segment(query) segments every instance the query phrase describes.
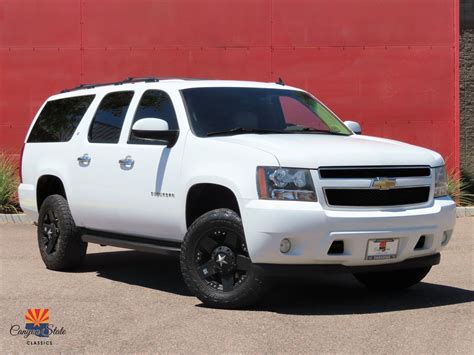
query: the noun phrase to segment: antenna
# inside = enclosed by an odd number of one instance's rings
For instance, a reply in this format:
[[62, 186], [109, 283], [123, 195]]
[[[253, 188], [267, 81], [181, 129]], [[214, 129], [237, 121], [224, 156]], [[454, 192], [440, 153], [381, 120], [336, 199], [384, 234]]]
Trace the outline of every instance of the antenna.
[[277, 82], [276, 83], [276, 84], [284, 86], [285, 84], [281, 77], [279, 77]]

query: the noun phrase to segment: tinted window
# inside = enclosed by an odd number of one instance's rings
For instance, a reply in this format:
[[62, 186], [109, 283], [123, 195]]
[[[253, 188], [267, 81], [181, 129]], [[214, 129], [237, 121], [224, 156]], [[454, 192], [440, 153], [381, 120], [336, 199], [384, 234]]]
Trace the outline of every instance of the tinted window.
[[123, 92], [116, 92], [106, 95], [101, 102], [95, 114], [89, 133], [89, 141], [95, 143], [117, 143], [119, 140], [121, 129], [130, 103], [133, 96], [133, 91], [125, 91]]
[[290, 124], [298, 126], [311, 127], [322, 130], [327, 130], [328, 128], [326, 124], [321, 120], [315, 120], [315, 113], [307, 106], [301, 104], [297, 99], [287, 96], [281, 96], [279, 99], [282, 111], [286, 122]]
[[28, 139], [28, 143], [35, 142], [64, 142], [70, 140], [85, 113], [92, 102], [95, 95], [90, 95], [86, 96], [80, 96], [50, 101], [46, 103], [37, 120], [32, 130]]
[[182, 94], [186, 104], [190, 123], [194, 133], [199, 136], [204, 137], [209, 135], [230, 134], [264, 133], [293, 134], [337, 134], [348, 135], [352, 133], [326, 107], [308, 94], [300, 91], [279, 89], [215, 87], [211, 88], [194, 88], [182, 90]]
[[[178, 130], [178, 125], [175, 111], [171, 99], [165, 92], [157, 90], [148, 90], [143, 95], [138, 105], [133, 121], [133, 123], [143, 118], [158, 118], [164, 120], [168, 123], [169, 130]], [[129, 143], [150, 144], [162, 144], [154, 141], [145, 140], [135, 137], [131, 131]]]

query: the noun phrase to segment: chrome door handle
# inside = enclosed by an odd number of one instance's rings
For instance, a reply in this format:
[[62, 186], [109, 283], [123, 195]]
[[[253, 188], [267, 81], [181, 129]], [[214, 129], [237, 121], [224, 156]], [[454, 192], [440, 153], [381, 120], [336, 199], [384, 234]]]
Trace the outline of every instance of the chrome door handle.
[[83, 155], [83, 156], [78, 157], [77, 160], [80, 164], [89, 164], [91, 160], [91, 157], [86, 153], [84, 154]]
[[134, 161], [131, 156], [128, 155], [124, 158], [119, 160], [118, 162], [122, 168], [123, 167], [129, 168], [133, 167], [134, 163]]

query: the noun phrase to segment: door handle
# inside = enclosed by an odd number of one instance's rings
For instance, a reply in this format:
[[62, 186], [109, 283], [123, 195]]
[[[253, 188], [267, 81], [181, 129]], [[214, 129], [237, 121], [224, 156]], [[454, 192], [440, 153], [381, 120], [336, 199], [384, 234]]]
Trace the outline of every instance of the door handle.
[[81, 156], [77, 158], [77, 161], [82, 165], [88, 165], [90, 163], [91, 159], [91, 157], [86, 153]]
[[126, 168], [132, 168], [134, 164], [134, 161], [131, 156], [128, 155], [124, 158], [119, 160], [118, 163], [119, 163], [121, 167]]

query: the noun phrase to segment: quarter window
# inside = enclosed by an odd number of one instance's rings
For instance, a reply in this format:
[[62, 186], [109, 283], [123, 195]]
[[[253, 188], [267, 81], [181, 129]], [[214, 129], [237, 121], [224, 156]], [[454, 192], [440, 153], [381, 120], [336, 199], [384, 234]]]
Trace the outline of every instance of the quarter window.
[[45, 105], [33, 127], [28, 139], [27, 143], [46, 142], [65, 142], [70, 140], [76, 129], [93, 100], [96, 95], [88, 95], [86, 96], [79, 96], [49, 101]]
[[134, 93], [131, 91], [125, 91], [121, 92], [116, 92], [108, 94], [103, 98], [94, 116], [89, 133], [89, 141], [93, 143], [118, 143], [121, 131], [124, 121], [127, 112]]
[[[168, 123], [169, 130], [178, 130], [178, 125], [175, 111], [170, 97], [165, 92], [157, 90], [148, 90], [143, 95], [139, 103], [133, 120], [132, 127], [135, 122], [143, 118], [156, 118], [164, 120]], [[134, 136], [132, 130], [129, 139], [129, 143], [136, 144], [164, 144], [161, 142], [144, 140]]]

